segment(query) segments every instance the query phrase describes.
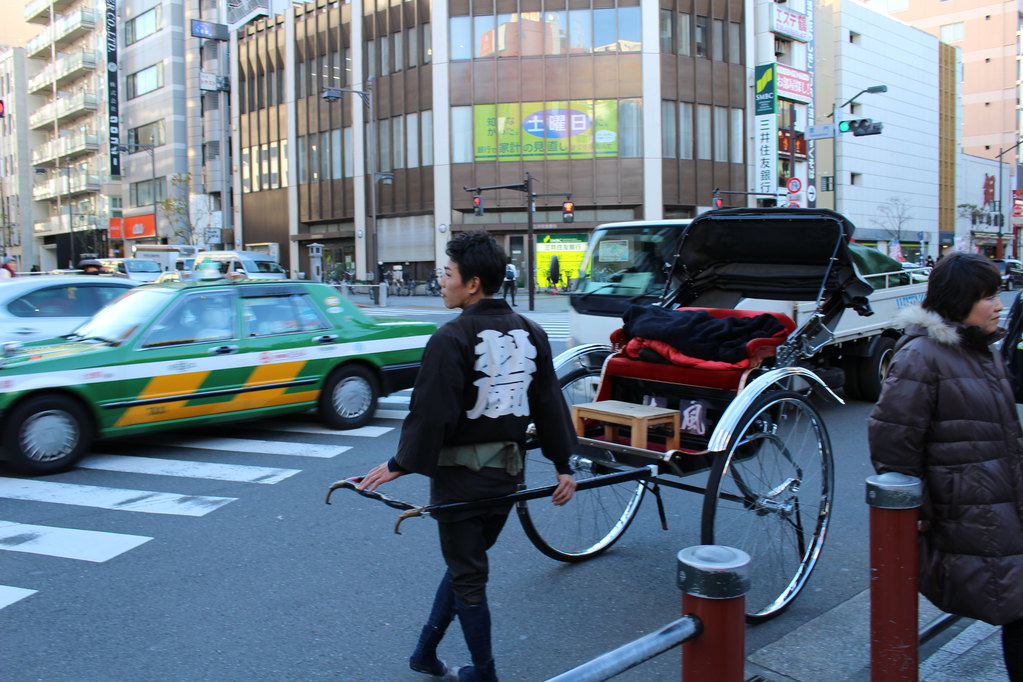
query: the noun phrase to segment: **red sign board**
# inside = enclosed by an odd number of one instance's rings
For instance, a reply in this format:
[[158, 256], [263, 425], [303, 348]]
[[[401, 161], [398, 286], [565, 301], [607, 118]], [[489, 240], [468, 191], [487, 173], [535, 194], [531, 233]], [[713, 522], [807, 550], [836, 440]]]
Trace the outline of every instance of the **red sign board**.
[[808, 72], [793, 68], [783, 64], [776, 63], [776, 80], [777, 96], [806, 103], [813, 99], [813, 92], [811, 76]]
[[133, 239], [156, 236], [155, 222], [153, 214], [146, 214], [138, 216], [123, 217], [123, 238], [128, 239]]

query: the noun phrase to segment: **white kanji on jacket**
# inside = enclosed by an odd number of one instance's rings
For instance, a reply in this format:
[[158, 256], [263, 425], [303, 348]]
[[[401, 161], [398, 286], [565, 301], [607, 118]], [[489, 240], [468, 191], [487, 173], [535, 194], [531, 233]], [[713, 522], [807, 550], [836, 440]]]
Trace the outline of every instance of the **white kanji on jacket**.
[[529, 414], [528, 390], [536, 369], [535, 359], [538, 351], [530, 341], [527, 329], [514, 329], [506, 333], [491, 329], [478, 332], [479, 343], [474, 347], [476, 358], [474, 369], [484, 375], [473, 383], [479, 388], [476, 403], [466, 412], [467, 418], [474, 419], [484, 416], [494, 418], [506, 415], [524, 416]]

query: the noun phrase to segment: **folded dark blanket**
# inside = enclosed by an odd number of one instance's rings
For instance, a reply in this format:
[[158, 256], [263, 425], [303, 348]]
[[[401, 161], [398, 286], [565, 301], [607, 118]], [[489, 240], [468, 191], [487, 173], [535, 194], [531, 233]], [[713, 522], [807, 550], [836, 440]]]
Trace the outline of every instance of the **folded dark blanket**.
[[733, 317], [717, 318], [703, 311], [674, 311], [655, 306], [630, 305], [623, 316], [625, 334], [630, 337], [639, 337], [666, 342], [686, 355], [697, 358], [727, 362], [738, 362], [747, 357], [746, 344], [753, 339], [773, 336], [785, 328], [773, 315], [763, 314], [751, 317]]

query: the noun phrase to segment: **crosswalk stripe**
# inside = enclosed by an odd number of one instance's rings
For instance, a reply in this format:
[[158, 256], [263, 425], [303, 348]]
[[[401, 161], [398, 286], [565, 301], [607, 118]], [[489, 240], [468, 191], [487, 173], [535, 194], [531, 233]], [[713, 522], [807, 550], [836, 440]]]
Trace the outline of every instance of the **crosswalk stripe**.
[[401, 410], [396, 410], [378, 409], [374, 415], [375, 418], [386, 419], [392, 419], [403, 420], [407, 417], [409, 413], [407, 409]]
[[378, 399], [378, 405], [403, 405], [408, 406], [410, 402], [411, 396], [409, 395], [397, 395], [397, 394]]
[[275, 431], [281, 431], [297, 433], [304, 433], [322, 435], [369, 437], [378, 437], [386, 433], [394, 430], [393, 427], [365, 426], [360, 428], [340, 431], [321, 426], [314, 424], [290, 424], [273, 427]]
[[0, 521], [0, 549], [101, 563], [106, 561], [153, 539], [149, 537], [117, 533], [24, 524], [14, 522]]
[[76, 465], [81, 468], [109, 471], [239, 482], [263, 484], [274, 484], [300, 472], [301, 470], [258, 466], [202, 462], [194, 462], [142, 457], [100, 454], [86, 457]]
[[147, 513], [188, 516], [203, 516], [233, 501], [238, 498], [188, 495], [140, 490], [104, 487], [24, 479], [0, 478], [0, 498], [73, 505], [122, 511], [134, 511]]
[[[172, 438], [161, 437], [158, 444], [180, 447], [241, 453], [315, 457], [316, 458], [332, 458], [349, 450], [349, 446], [313, 444], [233, 438], [192, 438], [188, 437]], [[336, 435], [352, 435], [351, 431], [342, 432], [324, 428], [325, 432]], [[273, 430], [278, 431], [291, 429], [274, 426]]]
[[1, 609], [29, 596], [36, 593], [36, 590], [9, 586], [4, 585], [0, 585], [0, 609]]

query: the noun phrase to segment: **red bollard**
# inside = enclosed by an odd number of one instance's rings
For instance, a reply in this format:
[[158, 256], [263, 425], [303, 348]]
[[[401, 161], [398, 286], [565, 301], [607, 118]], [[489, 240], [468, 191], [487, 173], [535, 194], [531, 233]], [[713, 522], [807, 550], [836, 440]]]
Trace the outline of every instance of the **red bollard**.
[[745, 595], [749, 589], [748, 569], [750, 558], [744, 551], [714, 544], [687, 548], [679, 552], [677, 582], [683, 592], [682, 605], [683, 614], [697, 616], [702, 626], [701, 635], [682, 643], [682, 679], [686, 682], [742, 682], [744, 678], [745, 648]]
[[916, 477], [891, 472], [867, 478], [867, 501], [870, 507], [871, 682], [917, 682], [919, 675], [918, 608], [919, 551], [917, 526], [922, 493], [922, 482]]

